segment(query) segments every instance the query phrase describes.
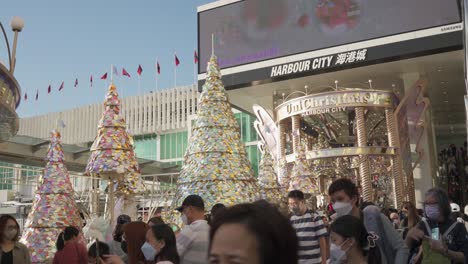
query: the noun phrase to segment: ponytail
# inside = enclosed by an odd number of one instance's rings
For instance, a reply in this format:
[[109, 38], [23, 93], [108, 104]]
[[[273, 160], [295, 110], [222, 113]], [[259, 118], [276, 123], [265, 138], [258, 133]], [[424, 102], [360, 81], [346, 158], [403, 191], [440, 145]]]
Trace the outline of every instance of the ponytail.
[[70, 240], [79, 235], [79, 230], [75, 227], [71, 226], [64, 228], [64, 231], [59, 234], [56, 243], [56, 247], [58, 251], [62, 250], [64, 248], [65, 244], [65, 242]]

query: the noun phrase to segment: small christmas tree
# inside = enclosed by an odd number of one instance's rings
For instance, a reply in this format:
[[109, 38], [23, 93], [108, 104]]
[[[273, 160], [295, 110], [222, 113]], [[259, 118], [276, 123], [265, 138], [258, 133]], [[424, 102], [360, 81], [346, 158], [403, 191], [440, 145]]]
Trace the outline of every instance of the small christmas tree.
[[298, 151], [296, 154], [296, 160], [293, 168], [292, 169], [289, 187], [289, 191], [296, 190], [300, 190], [306, 194], [317, 194], [319, 193], [317, 185], [315, 179], [313, 179], [314, 174], [310, 167], [310, 165], [306, 157], [305, 148], [303, 144], [298, 145]]
[[82, 227], [82, 222], [74, 197], [74, 191], [71, 184], [66, 166], [64, 164], [64, 155], [60, 141], [60, 133], [56, 131], [52, 131], [51, 136], [51, 140], [47, 156], [47, 164], [41, 177], [32, 207], [27, 219], [21, 240], [29, 249], [31, 253], [31, 261], [34, 263], [47, 263], [54, 255], [56, 251], [55, 244], [59, 234], [68, 226]]
[[[109, 212], [111, 216], [111, 220], [114, 220], [114, 191], [117, 191], [116, 195], [119, 199], [124, 197], [134, 205], [133, 196], [144, 191], [144, 185], [140, 173], [140, 169], [134, 151], [134, 145], [132, 136], [126, 130], [126, 124], [124, 119], [120, 114], [120, 100], [115, 85], [111, 84], [109, 87], [104, 104], [105, 108], [101, 119], [98, 126], [98, 133], [91, 148], [91, 154], [85, 171], [86, 175], [90, 175], [109, 180]], [[136, 205], [135, 207], [131, 216], [136, 217]]]
[[262, 193], [262, 198], [270, 202], [271, 203], [279, 205], [281, 207], [286, 207], [285, 200], [285, 194], [282, 193], [281, 188], [278, 183], [277, 176], [274, 168], [273, 161], [272, 157], [268, 149], [264, 149], [261, 160], [259, 166], [258, 184], [261, 189]]
[[197, 116], [178, 181], [178, 188], [173, 206], [180, 205], [185, 197], [191, 194], [199, 194], [204, 200], [207, 211], [216, 203], [222, 203], [226, 205], [231, 205], [246, 202], [251, 202], [257, 199], [259, 191], [250, 163], [247, 157], [245, 147], [240, 138], [239, 126], [231, 109], [222, 81], [216, 57], [212, 55], [208, 64], [206, 82], [199, 100]]

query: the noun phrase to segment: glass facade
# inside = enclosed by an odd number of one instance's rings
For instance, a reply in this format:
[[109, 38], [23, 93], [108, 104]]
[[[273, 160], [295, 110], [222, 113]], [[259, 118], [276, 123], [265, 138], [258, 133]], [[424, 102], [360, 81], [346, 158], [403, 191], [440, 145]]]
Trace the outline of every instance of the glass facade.
[[[188, 131], [180, 131], [182, 132], [177, 132], [160, 135], [159, 142], [156, 134], [151, 134], [135, 137], [135, 149], [137, 157], [152, 160], [158, 160], [162, 162], [166, 162], [172, 165], [182, 166], [183, 161], [183, 157], [186, 151], [188, 144]], [[260, 152], [257, 147], [256, 143], [259, 139], [253, 125], [256, 118], [246, 113], [239, 112], [234, 114], [240, 127], [242, 141], [246, 144], [246, 149], [248, 157], [251, 162], [255, 175], [258, 175], [258, 166], [260, 159]], [[159, 159], [157, 155], [159, 148]]]
[[12, 168], [12, 164], [11, 164], [4, 162], [0, 162], [0, 190], [12, 190], [13, 186], [14, 174], [14, 168]]

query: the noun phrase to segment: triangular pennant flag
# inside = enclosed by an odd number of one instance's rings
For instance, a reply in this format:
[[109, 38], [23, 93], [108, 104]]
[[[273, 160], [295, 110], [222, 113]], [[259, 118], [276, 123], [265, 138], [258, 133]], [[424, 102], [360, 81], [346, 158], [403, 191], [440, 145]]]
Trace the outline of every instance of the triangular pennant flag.
[[91, 74], [90, 79], [90, 86], [93, 87], [93, 77]]
[[74, 87], [76, 88], [78, 85], [78, 80], [76, 77]]
[[194, 63], [197, 64], [199, 60], [198, 55], [196, 49], [194, 52]]
[[103, 75], [102, 75], [100, 79], [105, 80], [107, 79], [107, 72]]
[[180, 63], [180, 60], [178, 58], [176, 54], [175, 57], [175, 64], [177, 67]]
[[158, 61], [157, 64], [157, 73], [160, 74], [160, 65]]
[[49, 95], [51, 92], [51, 85], [49, 84], [48, 88], [49, 89], [47, 90]]
[[129, 73], [124, 69], [126, 68], [122, 68], [122, 75], [124, 76], [131, 77]]
[[37, 90], [35, 100], [37, 101], [39, 96], [38, 89]]
[[142, 72], [143, 71], [141, 65], [139, 65], [137, 71], [137, 73], [140, 77]]
[[63, 80], [58, 90], [61, 91], [64, 87], [64, 82]]
[[26, 91], [24, 95], [24, 100], [27, 101], [28, 97]]

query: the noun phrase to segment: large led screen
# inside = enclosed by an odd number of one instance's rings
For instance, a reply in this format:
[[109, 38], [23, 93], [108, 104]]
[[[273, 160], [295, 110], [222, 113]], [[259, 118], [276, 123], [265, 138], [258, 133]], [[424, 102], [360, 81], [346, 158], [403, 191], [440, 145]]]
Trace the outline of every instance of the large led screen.
[[224, 68], [335, 46], [412, 31], [461, 22], [457, 0], [247, 0], [200, 12], [198, 18], [200, 59], [199, 72], [205, 72], [206, 63], [211, 53], [211, 35], [215, 33], [215, 52], [219, 59], [220, 67]]

